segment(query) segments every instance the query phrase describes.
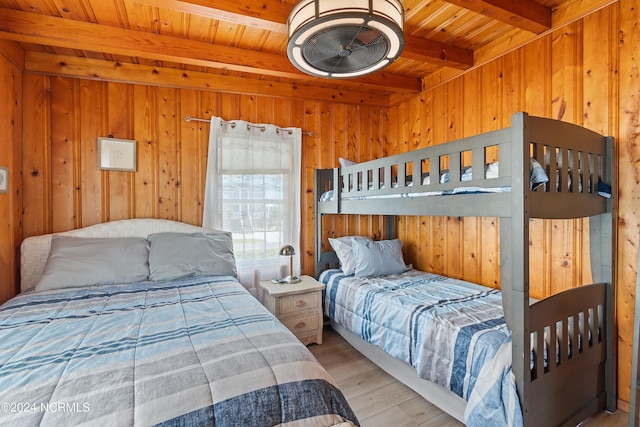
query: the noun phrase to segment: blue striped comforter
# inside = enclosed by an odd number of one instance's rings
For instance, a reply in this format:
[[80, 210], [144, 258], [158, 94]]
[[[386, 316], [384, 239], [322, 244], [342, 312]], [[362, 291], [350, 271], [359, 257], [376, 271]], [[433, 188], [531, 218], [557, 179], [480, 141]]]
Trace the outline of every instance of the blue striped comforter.
[[20, 295], [0, 307], [0, 426], [65, 425], [87, 424], [104, 426], [189, 425], [241, 426], [304, 425], [332, 425], [347, 421], [358, 423], [345, 399], [332, 380], [307, 349], [274, 317], [234, 279], [227, 277], [204, 277], [164, 283], [151, 282], [44, 292]]
[[500, 291], [462, 281], [415, 270], [395, 275], [372, 278], [358, 278], [344, 275], [341, 270], [326, 270], [319, 279], [325, 284], [324, 310], [326, 315], [361, 338], [379, 347], [389, 354], [413, 366], [421, 378], [434, 382], [467, 400], [465, 423], [469, 426], [522, 426], [522, 417], [511, 367], [511, 335], [505, 324]]

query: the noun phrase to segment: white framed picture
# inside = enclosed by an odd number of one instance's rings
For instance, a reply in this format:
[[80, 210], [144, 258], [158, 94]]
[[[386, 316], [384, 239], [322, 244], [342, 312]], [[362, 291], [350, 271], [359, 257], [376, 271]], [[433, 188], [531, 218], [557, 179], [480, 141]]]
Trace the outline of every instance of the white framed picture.
[[98, 155], [99, 169], [104, 170], [127, 171], [136, 172], [136, 141], [120, 139], [98, 137]]
[[7, 193], [8, 191], [8, 169], [5, 167], [0, 167], [0, 193]]

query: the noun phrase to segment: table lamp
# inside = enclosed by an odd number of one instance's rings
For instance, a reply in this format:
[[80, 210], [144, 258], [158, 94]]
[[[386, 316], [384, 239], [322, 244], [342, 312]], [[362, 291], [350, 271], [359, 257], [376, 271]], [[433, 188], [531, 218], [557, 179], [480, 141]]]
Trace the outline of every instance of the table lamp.
[[297, 283], [301, 281], [299, 277], [293, 275], [293, 257], [295, 254], [295, 248], [291, 245], [284, 245], [280, 250], [279, 254], [282, 256], [287, 256], [290, 258], [289, 267], [289, 276], [283, 279], [279, 279], [278, 282], [283, 283]]

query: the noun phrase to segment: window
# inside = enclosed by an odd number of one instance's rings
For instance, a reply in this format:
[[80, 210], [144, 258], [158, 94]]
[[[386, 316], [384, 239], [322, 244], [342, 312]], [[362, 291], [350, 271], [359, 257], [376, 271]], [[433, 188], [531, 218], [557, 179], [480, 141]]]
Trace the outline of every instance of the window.
[[[227, 123], [218, 118], [212, 118], [203, 221], [203, 226], [232, 232], [239, 279], [248, 288], [254, 287], [258, 280], [282, 276], [280, 266], [288, 260], [280, 260], [279, 249], [286, 244], [292, 244], [299, 251], [300, 205], [300, 177], [301, 133], [299, 129], [282, 131], [271, 125], [254, 125], [240, 121]], [[299, 262], [294, 262], [294, 266], [299, 266]]]

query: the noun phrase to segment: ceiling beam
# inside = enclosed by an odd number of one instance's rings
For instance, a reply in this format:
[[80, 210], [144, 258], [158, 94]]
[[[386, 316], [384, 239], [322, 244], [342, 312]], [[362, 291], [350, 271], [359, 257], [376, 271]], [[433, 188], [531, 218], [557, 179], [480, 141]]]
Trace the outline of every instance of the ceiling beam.
[[551, 28], [552, 23], [551, 19], [552, 13], [551, 9], [532, 0], [520, 0], [516, 1], [510, 0], [445, 0], [447, 2], [508, 24], [534, 33], [539, 34]]
[[145, 65], [133, 64], [28, 51], [26, 53], [25, 72], [30, 73], [133, 84], [182, 88], [198, 90], [243, 94], [247, 94], [343, 103], [348, 104], [389, 106], [389, 96], [354, 90], [344, 91], [328, 88], [321, 88], [290, 83], [267, 81], [256, 79], [169, 68], [156, 67]]
[[230, 0], [131, 0], [136, 3], [185, 13], [252, 27], [279, 33], [286, 34], [286, 18], [294, 7], [279, 1], [243, 2]]
[[[247, 0], [212, 0], [133, 0], [137, 3], [143, 4], [234, 23], [286, 34], [286, 20], [293, 7], [278, 0], [263, 0], [259, 2], [251, 2]], [[467, 69], [473, 65], [473, 51], [423, 38], [405, 35], [406, 43], [401, 57], [408, 59], [459, 69]]]
[[[0, 37], [21, 42], [48, 45], [86, 51], [130, 56], [249, 73], [294, 79], [299, 81], [316, 82], [323, 80], [300, 72], [292, 65], [286, 56], [207, 43], [139, 31], [131, 30], [7, 9], [2, 9], [2, 18], [0, 22]], [[346, 87], [370, 85], [379, 89], [381, 86], [400, 91], [419, 92], [422, 84], [417, 78], [381, 73], [376, 73], [356, 79], [341, 80], [340, 84]]]
[[469, 68], [473, 65], [474, 58], [473, 51], [442, 43], [437, 42], [419, 37], [405, 34], [405, 48], [401, 56], [404, 58], [422, 62], [426, 62], [461, 70], [465, 70]]

